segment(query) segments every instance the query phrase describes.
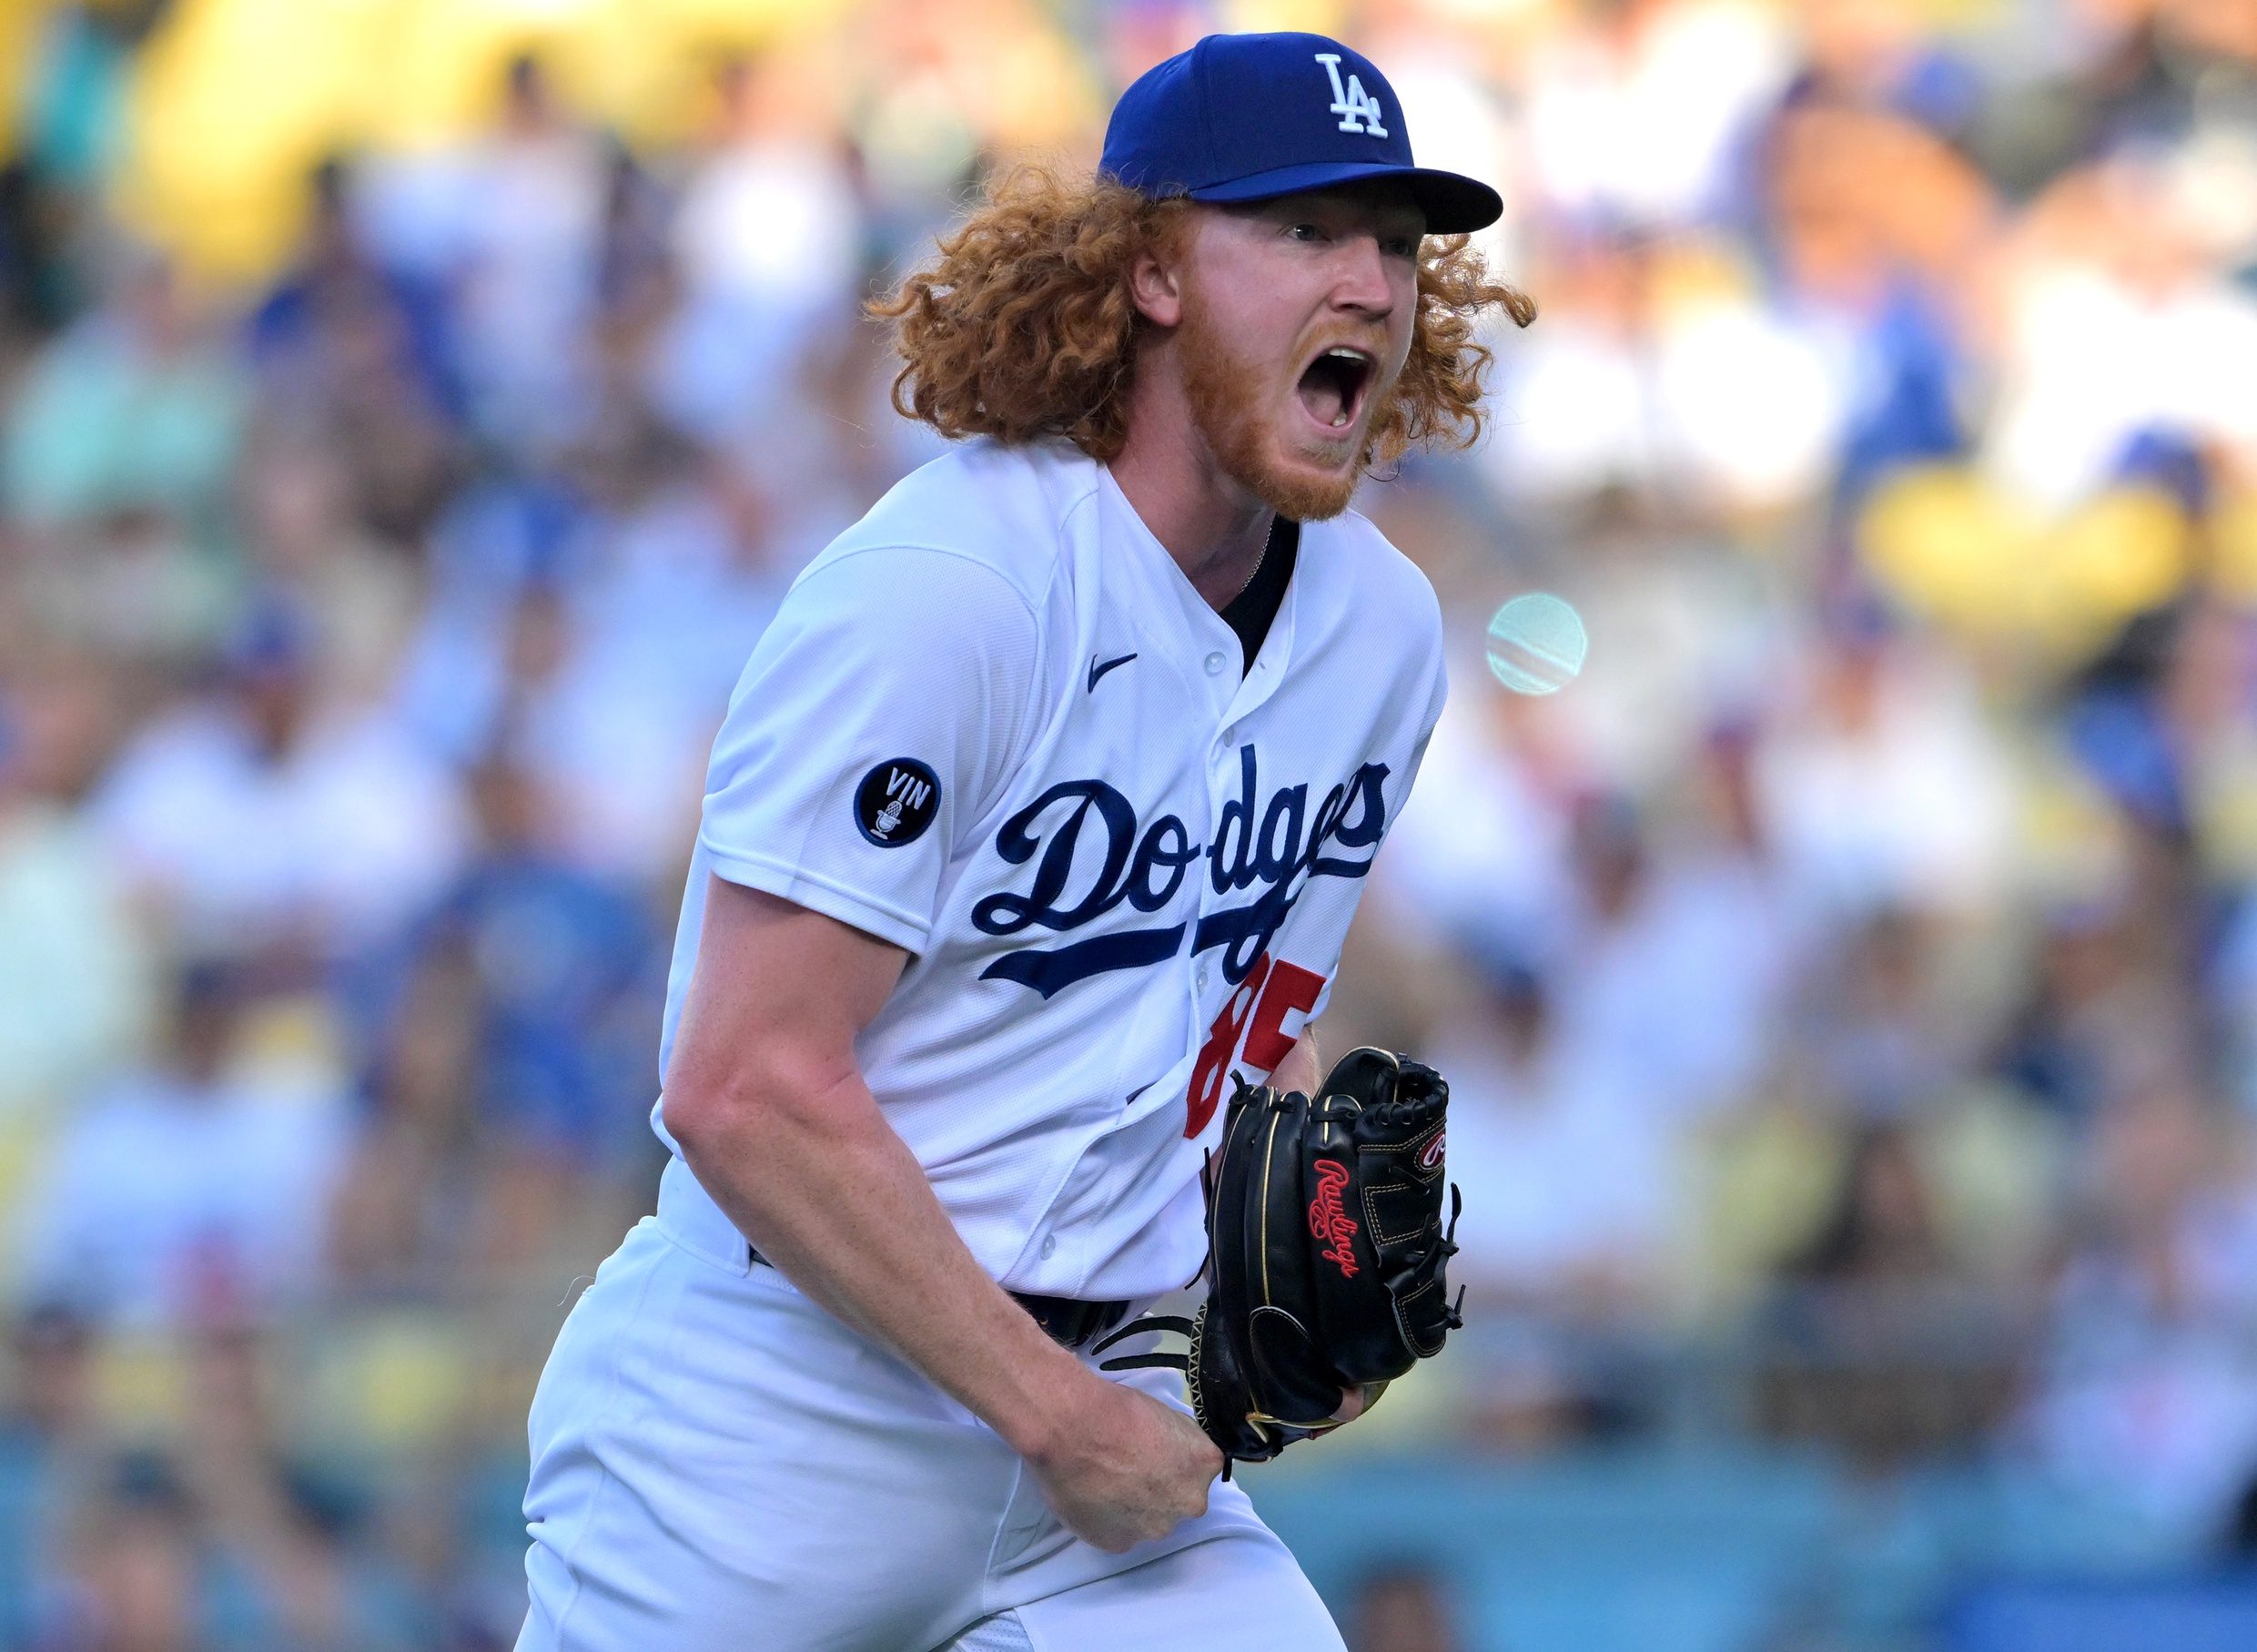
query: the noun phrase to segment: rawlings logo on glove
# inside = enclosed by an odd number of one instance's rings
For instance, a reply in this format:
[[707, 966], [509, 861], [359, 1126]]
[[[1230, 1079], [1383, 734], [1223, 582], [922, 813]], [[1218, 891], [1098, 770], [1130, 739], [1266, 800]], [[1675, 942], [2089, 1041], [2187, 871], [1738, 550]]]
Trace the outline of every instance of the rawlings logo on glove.
[[1335, 1263], [1343, 1276], [1351, 1279], [1358, 1271], [1352, 1251], [1352, 1240], [1360, 1226], [1345, 1214], [1341, 1192], [1349, 1184], [1350, 1173], [1345, 1165], [1334, 1160], [1318, 1160], [1314, 1167], [1320, 1186], [1308, 1211], [1311, 1235], [1328, 1242], [1328, 1248], [1318, 1253], [1325, 1260]]

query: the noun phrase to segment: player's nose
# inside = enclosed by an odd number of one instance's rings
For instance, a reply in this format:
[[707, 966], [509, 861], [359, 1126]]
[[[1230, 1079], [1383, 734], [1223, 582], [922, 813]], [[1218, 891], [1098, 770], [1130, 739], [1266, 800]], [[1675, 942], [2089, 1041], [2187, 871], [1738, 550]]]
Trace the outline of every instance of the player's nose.
[[1356, 310], [1377, 320], [1384, 320], [1392, 311], [1396, 299], [1386, 259], [1376, 235], [1361, 234], [1344, 237], [1339, 247], [1334, 273], [1333, 302], [1341, 308]]

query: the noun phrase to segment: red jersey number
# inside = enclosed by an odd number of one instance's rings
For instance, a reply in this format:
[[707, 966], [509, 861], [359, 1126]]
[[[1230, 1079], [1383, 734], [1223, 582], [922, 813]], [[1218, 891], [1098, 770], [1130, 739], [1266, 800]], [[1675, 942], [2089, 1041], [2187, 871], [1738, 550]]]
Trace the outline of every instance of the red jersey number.
[[1283, 1030], [1287, 1014], [1306, 1013], [1315, 1006], [1326, 982], [1323, 977], [1289, 962], [1272, 963], [1267, 953], [1260, 955], [1220, 1009], [1199, 1054], [1187, 1095], [1186, 1137], [1196, 1138], [1212, 1119], [1222, 1099], [1227, 1074], [1242, 1039], [1245, 1063], [1264, 1073], [1273, 1070], [1290, 1052], [1295, 1040]]

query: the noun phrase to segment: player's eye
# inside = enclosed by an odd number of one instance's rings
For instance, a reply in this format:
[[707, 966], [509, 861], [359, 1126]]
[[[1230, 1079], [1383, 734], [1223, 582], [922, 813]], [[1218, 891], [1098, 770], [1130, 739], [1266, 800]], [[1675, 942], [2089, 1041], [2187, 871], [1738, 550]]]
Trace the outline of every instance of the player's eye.
[[1419, 241], [1418, 237], [1399, 236], [1382, 238], [1382, 248], [1390, 256], [1408, 258], [1416, 257]]
[[1288, 226], [1285, 232], [1289, 238], [1302, 242], [1314, 242], [1325, 238], [1325, 233], [1320, 226], [1310, 222], [1301, 222]]

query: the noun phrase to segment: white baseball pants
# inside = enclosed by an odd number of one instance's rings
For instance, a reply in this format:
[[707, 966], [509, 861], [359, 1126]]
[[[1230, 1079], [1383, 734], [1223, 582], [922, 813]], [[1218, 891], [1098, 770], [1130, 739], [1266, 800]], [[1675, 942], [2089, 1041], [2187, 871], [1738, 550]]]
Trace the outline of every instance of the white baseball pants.
[[[529, 1611], [517, 1652], [1127, 1652], [1162, 1645], [1192, 1652], [1341, 1652], [1341, 1637], [1297, 1565], [1234, 1484], [1216, 1484], [1205, 1515], [1125, 1555], [1110, 1556], [1072, 1536], [1042, 1501], [1019, 1459], [991, 1429], [912, 1369], [807, 1301], [775, 1269], [753, 1265], [734, 1228], [678, 1161], [669, 1166], [657, 1214], [633, 1230], [571, 1312], [542, 1374], [531, 1414]], [[1165, 1371], [1118, 1373], [1181, 1410], [1177, 1380]]]

